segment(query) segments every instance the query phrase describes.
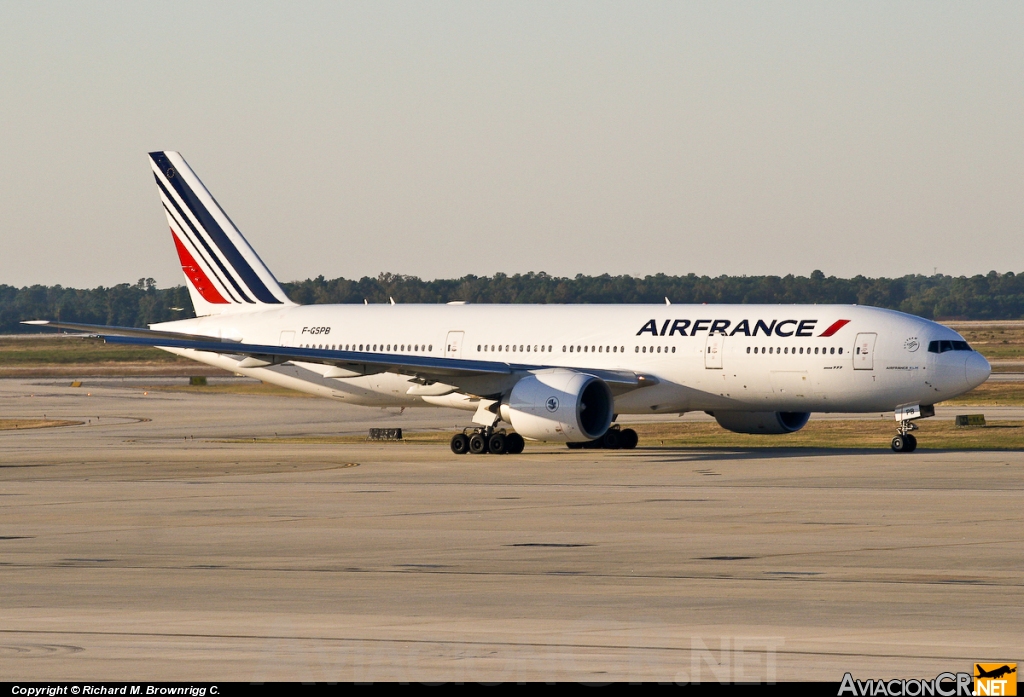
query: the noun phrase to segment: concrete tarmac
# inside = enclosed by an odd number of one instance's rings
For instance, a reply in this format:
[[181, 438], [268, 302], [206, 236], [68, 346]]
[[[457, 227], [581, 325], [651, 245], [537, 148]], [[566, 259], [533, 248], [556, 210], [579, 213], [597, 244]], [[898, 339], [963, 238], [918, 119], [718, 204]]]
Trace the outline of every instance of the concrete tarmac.
[[469, 425], [466, 412], [362, 409], [317, 399], [210, 394], [148, 393], [119, 381], [69, 388], [51, 381], [0, 380], [0, 418], [43, 416], [84, 421], [82, 426], [0, 432], [0, 680], [410, 681], [609, 680], [711, 681], [838, 680], [849, 670], [856, 678], [933, 677], [941, 671], [969, 671], [973, 662], [1024, 659], [1024, 554], [1021, 547], [1023, 453], [764, 450], [647, 448], [609, 452], [530, 445], [522, 456], [455, 456], [442, 444], [288, 445], [244, 442], [251, 437], [360, 433], [369, 427], [440, 428]]

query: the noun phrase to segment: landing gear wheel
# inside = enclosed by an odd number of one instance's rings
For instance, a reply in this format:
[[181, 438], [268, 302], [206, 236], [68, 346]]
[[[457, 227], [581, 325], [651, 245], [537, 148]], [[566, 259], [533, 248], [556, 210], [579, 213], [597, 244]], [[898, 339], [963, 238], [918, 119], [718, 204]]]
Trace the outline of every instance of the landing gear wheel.
[[638, 443], [638, 436], [635, 430], [631, 429], [625, 429], [620, 432], [620, 448], [625, 449], [635, 449]]
[[519, 454], [523, 452], [525, 445], [525, 441], [522, 436], [517, 433], [508, 433], [505, 437], [505, 452], [509, 454]]
[[615, 450], [621, 448], [621, 432], [616, 429], [609, 429], [601, 439], [602, 447], [606, 449]]
[[460, 433], [453, 436], [450, 446], [453, 453], [459, 455], [466, 454], [469, 449], [469, 438], [464, 434]]
[[894, 452], [913, 452], [917, 446], [917, 438], [910, 434], [905, 435], [898, 435], [893, 438], [891, 442], [891, 447]]
[[487, 448], [490, 453], [497, 454], [503, 454], [507, 452], [507, 439], [505, 435], [501, 433], [496, 433], [491, 435], [487, 442]]
[[482, 434], [476, 433], [469, 437], [469, 452], [472, 454], [483, 454], [487, 452], [487, 441]]
[[570, 449], [582, 449], [586, 443], [579, 442], [567, 442], [566, 446]]

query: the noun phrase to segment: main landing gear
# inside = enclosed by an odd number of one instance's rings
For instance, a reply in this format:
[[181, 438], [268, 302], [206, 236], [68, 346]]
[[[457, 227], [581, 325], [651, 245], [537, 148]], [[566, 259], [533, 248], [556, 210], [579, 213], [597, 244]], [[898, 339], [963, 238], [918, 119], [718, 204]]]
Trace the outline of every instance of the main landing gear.
[[466, 453], [479, 454], [518, 454], [523, 452], [525, 445], [523, 437], [514, 432], [496, 431], [492, 428], [476, 428], [457, 434], [452, 438], [450, 446], [453, 453], [461, 455]]
[[580, 449], [584, 448], [593, 449], [632, 449], [636, 447], [638, 443], [638, 436], [634, 429], [622, 429], [617, 425], [613, 425], [602, 437], [591, 441], [584, 442], [566, 443], [570, 449]]

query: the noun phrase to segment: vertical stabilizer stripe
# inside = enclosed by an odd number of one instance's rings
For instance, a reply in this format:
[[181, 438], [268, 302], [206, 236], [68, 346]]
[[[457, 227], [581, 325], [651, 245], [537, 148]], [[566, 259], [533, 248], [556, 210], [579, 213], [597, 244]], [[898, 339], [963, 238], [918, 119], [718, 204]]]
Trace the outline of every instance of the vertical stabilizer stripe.
[[204, 299], [211, 304], [228, 304], [229, 302], [219, 293], [214, 285], [203, 271], [172, 229], [172, 235], [183, 271], [188, 279]]
[[[281, 304], [281, 301], [274, 296], [255, 272], [204, 205], [181, 176], [173, 176], [166, 179], [190, 210], [229, 264], [249, 290], [260, 302], [268, 304]], [[159, 171], [166, 173], [174, 168], [163, 152], [151, 153], [151, 156]]]
[[[222, 296], [227, 295], [226, 302], [236, 303], [240, 302], [232, 293], [228, 285], [218, 274], [216, 269], [190, 235], [188, 227], [182, 223], [178, 216], [174, 214], [162, 198], [161, 202], [166, 214], [173, 234], [178, 235], [190, 244], [192, 249], [199, 258], [201, 263], [200, 267], [209, 278], [216, 281], [214, 285]], [[185, 251], [189, 251], [187, 246]]]
[[[218, 256], [211, 248], [206, 239], [195, 226], [190, 218], [180, 207], [177, 200], [165, 187], [159, 176], [154, 174], [159, 188], [166, 198], [174, 207], [181, 219], [193, 233], [195, 240], [189, 235], [190, 240], [198, 250], [199, 246], [195, 244], [196, 239], [231, 285], [244, 301], [250, 303], [254, 302], [244, 292], [229, 270], [225, 267]], [[188, 234], [183, 226], [182, 233]], [[211, 265], [211, 269], [217, 275], [215, 271]]]

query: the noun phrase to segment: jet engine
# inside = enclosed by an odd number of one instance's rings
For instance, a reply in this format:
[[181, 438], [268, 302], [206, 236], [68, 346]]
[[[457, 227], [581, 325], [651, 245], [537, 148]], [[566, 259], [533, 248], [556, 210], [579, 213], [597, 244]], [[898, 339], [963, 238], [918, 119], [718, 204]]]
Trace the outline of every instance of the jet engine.
[[752, 434], [782, 434], [795, 432], [803, 428], [809, 420], [810, 412], [756, 412], [716, 411], [711, 414], [715, 417], [719, 425], [726, 429], [737, 433]]
[[611, 425], [613, 413], [613, 397], [607, 384], [595, 376], [564, 369], [553, 369], [535, 373], [518, 381], [512, 390], [508, 401], [500, 406], [501, 417], [512, 425], [519, 434], [528, 439], [561, 442], [584, 442], [602, 437]]

